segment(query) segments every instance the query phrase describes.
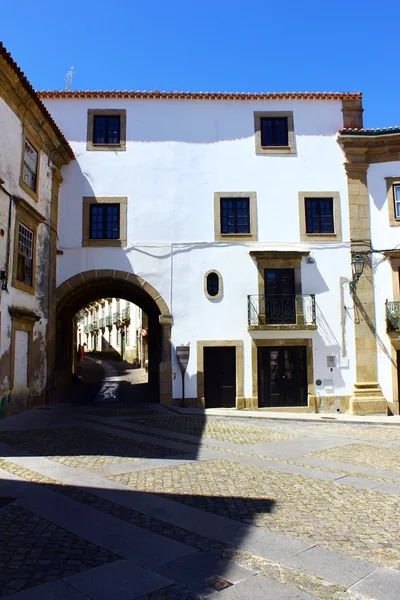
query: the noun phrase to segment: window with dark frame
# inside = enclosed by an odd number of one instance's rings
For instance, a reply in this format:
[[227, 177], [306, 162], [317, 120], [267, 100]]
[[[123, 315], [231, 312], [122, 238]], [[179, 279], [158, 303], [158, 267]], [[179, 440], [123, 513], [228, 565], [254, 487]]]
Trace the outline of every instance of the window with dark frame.
[[261, 137], [261, 147], [289, 147], [288, 126], [288, 121], [287, 117], [261, 117], [260, 121]]
[[307, 234], [335, 234], [334, 223], [333, 202], [333, 198], [305, 198], [306, 231]]
[[393, 186], [394, 206], [394, 215], [396, 220], [400, 220], [400, 185], [395, 185]]
[[206, 281], [207, 288], [207, 292], [209, 296], [214, 297], [218, 295], [219, 291], [219, 278], [217, 273], [213, 272], [207, 275], [207, 283]]
[[109, 116], [95, 115], [93, 119], [93, 144], [112, 145], [116, 145], [120, 144], [120, 115], [115, 115]]
[[38, 158], [38, 154], [27, 140], [25, 140], [24, 158], [23, 173], [23, 181], [32, 191], [36, 192], [37, 184], [37, 174]]
[[250, 198], [220, 198], [221, 206], [220, 213], [221, 215], [221, 234], [250, 234]]
[[26, 284], [31, 285], [33, 284], [33, 256], [34, 232], [21, 223], [19, 223], [18, 234], [18, 246], [17, 269], [16, 279]]
[[93, 240], [99, 239], [117, 240], [120, 236], [120, 204], [90, 204], [89, 238]]

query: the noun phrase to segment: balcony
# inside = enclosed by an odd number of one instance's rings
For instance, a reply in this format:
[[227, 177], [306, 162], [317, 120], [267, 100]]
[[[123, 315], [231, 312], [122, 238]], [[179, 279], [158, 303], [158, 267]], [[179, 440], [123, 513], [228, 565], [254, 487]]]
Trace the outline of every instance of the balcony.
[[88, 331], [91, 332], [94, 330], [94, 324], [92, 323], [88, 325]]
[[105, 320], [104, 318], [100, 318], [98, 324], [99, 324], [99, 328], [101, 329], [105, 327]]
[[85, 325], [84, 328], [84, 332], [87, 333], [89, 332], [89, 325]]
[[99, 326], [98, 328], [98, 321], [96, 320], [97, 321], [93, 321], [92, 326], [93, 330], [98, 330]]
[[315, 295], [298, 295], [252, 295], [248, 296], [248, 324], [249, 330], [301, 330], [316, 329], [316, 316]]
[[112, 324], [112, 319], [111, 315], [109, 315], [105, 317], [105, 325], [107, 326], [111, 326]]
[[113, 317], [112, 319], [113, 323], [117, 323], [120, 319], [120, 314], [119, 312], [115, 312], [114, 314], [113, 312]]
[[388, 332], [400, 332], [400, 301], [390, 301], [386, 300], [386, 314], [387, 328]]
[[130, 318], [130, 306], [126, 307], [122, 310], [122, 320], [129, 320]]

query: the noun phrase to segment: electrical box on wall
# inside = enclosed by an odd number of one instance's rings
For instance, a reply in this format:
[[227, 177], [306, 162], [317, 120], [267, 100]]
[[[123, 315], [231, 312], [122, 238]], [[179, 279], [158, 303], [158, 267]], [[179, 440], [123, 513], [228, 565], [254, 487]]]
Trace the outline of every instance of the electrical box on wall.
[[340, 360], [340, 367], [343, 368], [349, 368], [349, 358], [347, 357], [341, 357]]
[[327, 367], [330, 368], [336, 367], [336, 357], [334, 356], [327, 356]]

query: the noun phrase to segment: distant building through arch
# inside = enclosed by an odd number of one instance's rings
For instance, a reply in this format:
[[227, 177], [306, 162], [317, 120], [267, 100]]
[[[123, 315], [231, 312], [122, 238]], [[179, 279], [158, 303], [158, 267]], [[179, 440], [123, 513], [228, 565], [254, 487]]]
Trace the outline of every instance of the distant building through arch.
[[106, 297], [116, 297], [125, 299], [137, 305], [147, 313], [149, 322], [149, 385], [157, 396], [161, 404], [172, 404], [171, 330], [172, 320], [167, 304], [155, 288], [138, 276], [128, 272], [104, 269], [81, 272], [68, 279], [58, 286], [57, 291], [56, 326], [50, 338], [55, 347], [53, 355], [54, 364], [49, 373], [55, 372], [48, 386], [53, 389], [71, 381], [75, 348], [75, 343], [73, 317], [81, 307], [95, 300]]

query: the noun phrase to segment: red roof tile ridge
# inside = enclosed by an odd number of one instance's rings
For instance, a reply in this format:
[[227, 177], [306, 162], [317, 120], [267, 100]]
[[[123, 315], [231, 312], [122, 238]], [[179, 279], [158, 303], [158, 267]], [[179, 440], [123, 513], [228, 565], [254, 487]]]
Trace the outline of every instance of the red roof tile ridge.
[[341, 100], [345, 99], [354, 100], [362, 99], [362, 93], [338, 92], [262, 92], [258, 93], [248, 92], [213, 92], [165, 91], [103, 90], [74, 90], [65, 91], [61, 90], [37, 91], [40, 98], [127, 98], [150, 99], [185, 99], [224, 100], [258, 100], [281, 99], [330, 100]]

